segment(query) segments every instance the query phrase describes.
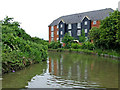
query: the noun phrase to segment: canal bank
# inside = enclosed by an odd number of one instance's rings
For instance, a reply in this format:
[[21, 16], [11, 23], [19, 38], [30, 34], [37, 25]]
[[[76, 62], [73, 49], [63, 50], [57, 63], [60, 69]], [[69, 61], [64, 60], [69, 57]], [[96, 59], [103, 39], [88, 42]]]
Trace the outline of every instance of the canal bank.
[[59, 52], [69, 52], [78, 53], [82, 53], [86, 54], [95, 55], [99, 56], [106, 57], [118, 60], [120, 60], [120, 56], [116, 56], [108, 53], [108, 52], [105, 53], [100, 51], [96, 51], [85, 49], [67, 49], [60, 48], [56, 49], [48, 49], [48, 51]]

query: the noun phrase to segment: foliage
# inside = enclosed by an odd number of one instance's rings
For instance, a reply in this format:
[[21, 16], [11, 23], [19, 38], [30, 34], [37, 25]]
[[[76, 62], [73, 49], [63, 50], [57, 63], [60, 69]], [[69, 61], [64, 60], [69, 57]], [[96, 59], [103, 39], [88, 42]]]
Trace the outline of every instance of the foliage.
[[85, 42], [86, 38], [85, 37], [85, 33], [83, 29], [82, 32], [82, 33], [79, 37], [79, 42]]
[[[45, 44], [46, 42], [41, 40], [42, 39], [37, 38], [37, 41], [35, 36], [35, 38], [31, 38], [31, 36], [26, 33], [21, 27], [20, 29], [20, 24], [17, 22], [13, 21], [13, 18], [9, 18], [8, 15], [4, 20], [0, 21], [2, 22], [2, 28], [1, 26], [2, 30], [2, 71], [3, 73], [10, 72], [16, 70], [21, 69], [26, 66], [31, 65], [29, 64], [40, 62], [42, 60], [46, 60], [47, 58], [47, 48], [48, 50], [47, 44]], [[42, 44], [40, 43], [41, 41], [43, 43]], [[45, 42], [44, 45], [43, 42], [44, 42]]]
[[76, 49], [80, 48], [82, 46], [77, 43], [72, 43], [71, 46], [71, 48]]
[[81, 47], [83, 49], [94, 50], [95, 48], [94, 44], [90, 42], [86, 41], [88, 42], [84, 42]]
[[48, 48], [57, 49], [57, 48], [61, 48], [61, 44], [58, 40], [58, 42], [51, 41], [53, 42], [49, 43]]
[[103, 49], [111, 49], [118, 50], [116, 49], [120, 50], [120, 46], [119, 48], [120, 44], [120, 19], [119, 21], [120, 16], [120, 12], [116, 10], [117, 11], [115, 11], [112, 13], [110, 13], [110, 16], [105, 18], [105, 19], [101, 21], [101, 25], [100, 28], [92, 28], [90, 31], [89, 35], [91, 40], [93, 40], [96, 47]]
[[66, 33], [63, 39], [63, 43], [65, 43], [65, 48], [70, 48], [71, 46], [71, 42], [72, 42], [74, 38], [67, 33]]
[[99, 47], [100, 45], [99, 38], [100, 40], [100, 29], [96, 27], [93, 27], [90, 31], [89, 36], [91, 40], [93, 40], [94, 43], [96, 47]]

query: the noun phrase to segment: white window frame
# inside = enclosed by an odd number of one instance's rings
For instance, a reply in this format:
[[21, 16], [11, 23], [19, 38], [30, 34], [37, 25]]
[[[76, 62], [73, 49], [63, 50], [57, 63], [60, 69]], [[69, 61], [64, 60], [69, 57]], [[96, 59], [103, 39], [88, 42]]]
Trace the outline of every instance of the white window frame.
[[86, 21], [84, 23], [86, 26], [88, 22]]
[[98, 23], [95, 21], [93, 21], [93, 25], [96, 25]]
[[89, 30], [85, 29], [85, 33], [88, 33], [88, 31]]
[[77, 36], [80, 36], [81, 34], [81, 30], [77, 30]]
[[61, 31], [61, 35], [63, 35], [63, 31]]
[[81, 23], [77, 23], [77, 28], [81, 28]]
[[57, 35], [59, 35], [59, 31], [57, 31]]
[[51, 26], [51, 31], [54, 31], [54, 26]]
[[68, 29], [72, 29], [72, 25], [70, 24], [68, 24]]
[[62, 38], [60, 38], [60, 42], [62, 42]]
[[57, 38], [57, 42], [59, 40], [58, 36]]
[[59, 28], [59, 25], [57, 25], [57, 28]]
[[54, 38], [52, 36], [51, 41], [54, 41]]
[[61, 24], [60, 26], [62, 29], [63, 25], [63, 24]]
[[54, 32], [51, 32], [51, 37], [54, 37]]
[[72, 35], [71, 31], [68, 31], [69, 35], [72, 36]]

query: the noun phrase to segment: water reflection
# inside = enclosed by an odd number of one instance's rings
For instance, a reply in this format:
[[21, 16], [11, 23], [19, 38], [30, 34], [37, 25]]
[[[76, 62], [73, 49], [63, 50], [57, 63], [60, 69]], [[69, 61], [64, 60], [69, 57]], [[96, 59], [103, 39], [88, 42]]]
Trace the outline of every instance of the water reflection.
[[69, 88], [67, 87], [72, 88], [94, 88], [99, 87], [104, 88], [117, 88], [118, 86], [118, 62], [106, 58], [100, 57], [95, 56], [87, 55], [72, 53], [60, 53], [50, 52], [49, 55], [47, 63], [47, 68], [45, 72], [41, 75], [37, 75], [31, 79], [31, 80], [28, 84], [28, 88]]

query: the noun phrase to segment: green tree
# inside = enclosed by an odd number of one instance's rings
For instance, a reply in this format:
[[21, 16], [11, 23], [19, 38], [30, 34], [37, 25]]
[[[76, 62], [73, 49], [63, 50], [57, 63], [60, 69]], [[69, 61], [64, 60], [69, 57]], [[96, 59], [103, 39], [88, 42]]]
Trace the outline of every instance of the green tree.
[[82, 32], [82, 33], [79, 37], [79, 42], [85, 42], [86, 38], [85, 37], [85, 33], [83, 29]]
[[90, 30], [89, 35], [90, 40], [94, 40], [93, 41], [96, 47], [101, 48], [99, 47], [100, 45], [100, 39], [99, 41], [100, 37], [100, 29], [96, 27], [94, 27]]
[[62, 41], [64, 44], [65, 42], [65, 48], [70, 48], [71, 46], [71, 42], [72, 42], [74, 38], [67, 33], [66, 33]]

